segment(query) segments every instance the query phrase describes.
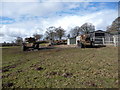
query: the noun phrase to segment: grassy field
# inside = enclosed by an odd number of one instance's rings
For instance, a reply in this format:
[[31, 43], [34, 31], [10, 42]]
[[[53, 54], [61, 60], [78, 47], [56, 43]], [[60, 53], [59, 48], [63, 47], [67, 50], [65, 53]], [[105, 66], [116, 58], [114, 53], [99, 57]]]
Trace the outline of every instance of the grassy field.
[[117, 88], [118, 86], [118, 54], [117, 49], [116, 47], [112, 47], [92, 48], [83, 48], [85, 49], [77, 48], [66, 48], [44, 49], [37, 51], [29, 51], [23, 52], [20, 47], [13, 47], [11, 48], [3, 48], [2, 63], [2, 67], [3, 71], [2, 75], [3, 87], [18, 88], [97, 88]]

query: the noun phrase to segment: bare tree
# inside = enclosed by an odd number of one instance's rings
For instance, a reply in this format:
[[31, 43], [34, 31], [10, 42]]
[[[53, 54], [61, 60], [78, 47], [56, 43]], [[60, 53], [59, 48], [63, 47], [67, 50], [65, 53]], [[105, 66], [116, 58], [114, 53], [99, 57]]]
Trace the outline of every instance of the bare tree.
[[67, 38], [70, 38], [70, 34], [69, 35], [68, 33]]
[[78, 36], [81, 32], [81, 28], [79, 26], [75, 26], [77, 27], [72, 28], [70, 32], [71, 36], [74, 37]]
[[59, 27], [55, 29], [55, 33], [57, 38], [60, 40], [62, 39], [62, 38], [65, 34], [65, 30], [63, 28]]
[[86, 34], [90, 33], [91, 32], [95, 31], [95, 26], [91, 23], [86, 23], [82, 25], [81, 28], [82, 32]]
[[34, 34], [33, 35], [36, 40], [40, 40], [43, 36], [42, 34], [36, 34], [38, 33]]
[[112, 23], [113, 24], [107, 27], [107, 32], [111, 32], [109, 33], [113, 32], [111, 33], [119, 32], [120, 30], [120, 17], [116, 18]]
[[22, 37], [17, 37], [17, 39], [15, 41], [17, 45], [22, 45], [23, 39]]
[[50, 26], [52, 27], [47, 28], [47, 30], [45, 34], [46, 34], [46, 38], [49, 40], [55, 40], [56, 35], [55, 30], [56, 28], [54, 26]]

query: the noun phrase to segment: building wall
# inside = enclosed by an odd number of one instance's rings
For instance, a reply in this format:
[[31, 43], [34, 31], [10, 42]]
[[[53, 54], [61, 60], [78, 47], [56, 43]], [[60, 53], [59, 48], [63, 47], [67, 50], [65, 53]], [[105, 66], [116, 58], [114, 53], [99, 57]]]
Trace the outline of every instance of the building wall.
[[71, 38], [70, 40], [70, 44], [76, 44], [76, 38]]
[[[96, 32], [91, 33], [91, 36], [94, 40], [94, 38], [97, 39], [101, 39], [96, 41], [97, 42], [101, 41], [100, 42], [100, 43], [97, 44], [110, 45], [118, 46], [119, 44], [119, 42], [118, 42], [120, 39], [118, 39], [118, 35], [112, 35], [108, 33], [100, 31], [96, 31]], [[80, 40], [80, 36], [76, 36], [78, 37], [70, 38], [67, 40], [67, 45], [77, 45], [77, 40]], [[105, 33], [105, 36], [101, 37], [95, 37], [95, 33]]]
[[68, 38], [67, 41], [67, 45], [76, 44], [76, 37], [74, 38]]

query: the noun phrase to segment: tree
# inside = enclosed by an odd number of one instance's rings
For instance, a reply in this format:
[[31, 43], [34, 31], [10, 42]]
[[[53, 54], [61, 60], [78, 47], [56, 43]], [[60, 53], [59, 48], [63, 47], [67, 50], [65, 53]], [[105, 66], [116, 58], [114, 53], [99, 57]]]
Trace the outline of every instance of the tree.
[[116, 18], [112, 23], [113, 24], [107, 27], [107, 32], [114, 33], [119, 32], [120, 30], [120, 17]]
[[55, 33], [57, 38], [60, 40], [62, 39], [62, 38], [65, 34], [65, 30], [63, 28], [59, 27], [55, 29]]
[[82, 25], [81, 28], [82, 32], [86, 34], [90, 33], [91, 32], [95, 31], [95, 26], [91, 23], [86, 23]]
[[75, 26], [77, 27], [72, 28], [70, 32], [71, 36], [74, 37], [78, 36], [81, 32], [81, 28], [79, 26]]
[[22, 45], [23, 39], [22, 37], [17, 37], [17, 39], [15, 41], [17, 45]]
[[109, 25], [108, 27], [107, 25], [107, 30], [105, 31], [110, 31], [111, 25]]
[[50, 27], [46, 29], [48, 30], [45, 32], [46, 36], [47, 39], [50, 40], [55, 40], [56, 35], [55, 30], [56, 28], [53, 26]]
[[34, 34], [33, 35], [36, 40], [40, 40], [43, 36], [42, 34], [36, 34], [38, 33]]
[[69, 35], [68, 33], [67, 38], [70, 38], [70, 34]]

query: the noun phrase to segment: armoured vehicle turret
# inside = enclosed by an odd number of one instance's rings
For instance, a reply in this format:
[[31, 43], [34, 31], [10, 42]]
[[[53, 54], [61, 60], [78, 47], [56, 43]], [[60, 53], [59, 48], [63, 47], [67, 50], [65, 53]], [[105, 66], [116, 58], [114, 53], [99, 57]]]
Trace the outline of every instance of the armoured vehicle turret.
[[29, 49], [39, 49], [39, 46], [40, 42], [36, 42], [38, 41], [34, 38], [30, 37], [29, 38], [25, 38], [25, 41], [23, 43], [23, 51], [25, 51]]
[[81, 39], [77, 40], [78, 47], [82, 47], [81, 48], [88, 46], [91, 46], [92, 47], [93, 45], [93, 41], [91, 39], [90, 34], [83, 34], [85, 35], [81, 35], [79, 38]]

